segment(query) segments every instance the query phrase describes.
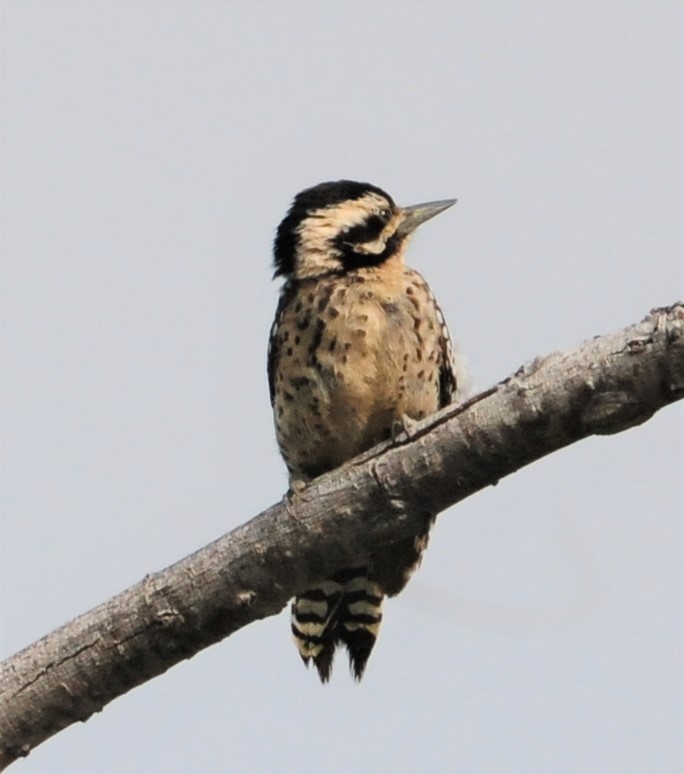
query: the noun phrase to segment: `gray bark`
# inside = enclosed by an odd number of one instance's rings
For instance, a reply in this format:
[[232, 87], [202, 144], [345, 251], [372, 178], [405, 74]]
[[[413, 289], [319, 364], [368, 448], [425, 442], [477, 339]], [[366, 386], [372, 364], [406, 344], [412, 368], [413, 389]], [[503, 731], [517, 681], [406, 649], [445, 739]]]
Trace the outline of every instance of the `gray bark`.
[[0, 770], [76, 720], [84, 721], [113, 699], [252, 622], [280, 612], [292, 596], [360, 552], [417, 533], [425, 519], [546, 455], [590, 435], [617, 433], [646, 421], [658, 410], [684, 396], [684, 304], [653, 310], [643, 321], [614, 334], [594, 338], [577, 349], [538, 358], [508, 378], [460, 406], [451, 406], [413, 427], [390, 444], [375, 448], [315, 481], [302, 492], [281, 501], [238, 528], [165, 570], [149, 575], [133, 587], [70, 622], [0, 664]]

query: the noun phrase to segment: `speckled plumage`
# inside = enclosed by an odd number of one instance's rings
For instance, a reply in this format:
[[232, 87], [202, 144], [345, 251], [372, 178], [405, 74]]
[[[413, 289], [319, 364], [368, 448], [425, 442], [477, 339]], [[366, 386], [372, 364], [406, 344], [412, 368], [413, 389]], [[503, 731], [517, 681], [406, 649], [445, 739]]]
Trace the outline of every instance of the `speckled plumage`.
[[[339, 180], [300, 193], [278, 231], [275, 245], [276, 273], [286, 277], [270, 338], [268, 363], [269, 383], [278, 443], [294, 489], [390, 437], [399, 423], [423, 418], [451, 402], [457, 391], [457, 377], [448, 332], [438, 305], [422, 275], [404, 265], [404, 254], [408, 235], [420, 223], [454, 203], [442, 202], [401, 209], [381, 189], [365, 184]], [[329, 678], [336, 644], [346, 644], [355, 676], [360, 679], [380, 626], [382, 597], [399, 593], [419, 562], [430, 524], [421, 535], [360, 558], [355, 568], [344, 568], [296, 598], [292, 610], [293, 637], [304, 660], [313, 659], [324, 682]]]

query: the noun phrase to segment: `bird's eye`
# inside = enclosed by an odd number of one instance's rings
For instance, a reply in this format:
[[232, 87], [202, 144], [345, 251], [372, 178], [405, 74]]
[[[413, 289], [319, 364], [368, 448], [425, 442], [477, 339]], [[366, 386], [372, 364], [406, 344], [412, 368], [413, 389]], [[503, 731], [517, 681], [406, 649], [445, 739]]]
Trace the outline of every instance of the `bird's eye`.
[[391, 212], [389, 208], [384, 208], [378, 213], [379, 217], [384, 221], [388, 221], [389, 220], [391, 216]]

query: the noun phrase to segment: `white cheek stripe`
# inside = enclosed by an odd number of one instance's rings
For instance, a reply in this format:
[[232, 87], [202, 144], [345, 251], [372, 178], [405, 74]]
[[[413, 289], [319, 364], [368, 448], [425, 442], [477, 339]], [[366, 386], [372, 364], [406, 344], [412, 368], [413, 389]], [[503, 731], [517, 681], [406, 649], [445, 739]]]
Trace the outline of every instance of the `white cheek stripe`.
[[386, 239], [382, 236], [372, 242], [354, 245], [352, 247], [357, 252], [366, 254], [379, 255], [383, 252], [386, 246]]

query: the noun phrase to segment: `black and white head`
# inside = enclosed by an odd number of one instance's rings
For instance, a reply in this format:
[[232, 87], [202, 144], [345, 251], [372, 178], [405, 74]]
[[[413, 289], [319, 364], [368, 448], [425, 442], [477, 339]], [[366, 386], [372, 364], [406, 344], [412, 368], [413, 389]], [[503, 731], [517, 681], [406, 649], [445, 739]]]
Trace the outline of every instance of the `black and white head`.
[[386, 192], [371, 184], [344, 180], [323, 183], [303, 191], [296, 196], [290, 209], [278, 228], [274, 244], [274, 256], [275, 276], [299, 279], [313, 278], [330, 274], [338, 274], [363, 267], [378, 266], [399, 252], [408, 236], [421, 224], [454, 204], [454, 199], [426, 203], [403, 208], [398, 206]]

